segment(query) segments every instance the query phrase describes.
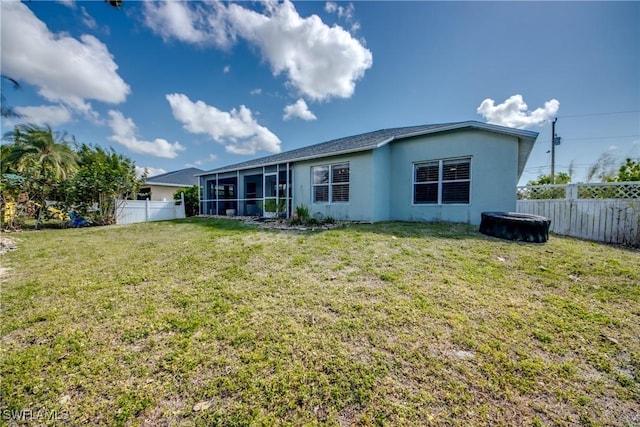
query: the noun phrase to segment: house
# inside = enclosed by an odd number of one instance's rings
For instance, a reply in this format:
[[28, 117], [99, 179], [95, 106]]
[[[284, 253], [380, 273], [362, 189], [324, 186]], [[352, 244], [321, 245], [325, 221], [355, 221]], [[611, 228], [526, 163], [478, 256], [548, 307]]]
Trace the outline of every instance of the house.
[[179, 190], [199, 184], [197, 174], [204, 172], [203, 170], [196, 168], [187, 168], [182, 170], [173, 171], [147, 178], [144, 185], [141, 186], [138, 198], [139, 200], [164, 201], [172, 200], [175, 193]]
[[386, 129], [329, 141], [200, 173], [200, 213], [204, 215], [234, 213], [241, 215], [256, 215], [271, 202], [283, 203], [283, 211], [289, 217], [300, 204], [306, 206], [312, 215], [337, 219], [378, 222], [389, 220], [412, 221], [444, 221], [479, 224], [482, 211], [514, 211], [516, 207], [516, 186], [538, 135], [534, 132], [472, 121]]

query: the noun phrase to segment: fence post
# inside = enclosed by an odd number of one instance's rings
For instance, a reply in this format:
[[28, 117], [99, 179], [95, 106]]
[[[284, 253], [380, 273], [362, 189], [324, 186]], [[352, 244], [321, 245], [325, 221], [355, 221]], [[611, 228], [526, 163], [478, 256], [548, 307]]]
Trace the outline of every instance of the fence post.
[[571, 200], [576, 200], [578, 197], [578, 188], [577, 184], [567, 184], [565, 188], [565, 198]]
[[145, 222], [149, 221], [150, 214], [149, 209], [150, 211], [149, 200], [150, 199], [146, 199], [145, 202]]

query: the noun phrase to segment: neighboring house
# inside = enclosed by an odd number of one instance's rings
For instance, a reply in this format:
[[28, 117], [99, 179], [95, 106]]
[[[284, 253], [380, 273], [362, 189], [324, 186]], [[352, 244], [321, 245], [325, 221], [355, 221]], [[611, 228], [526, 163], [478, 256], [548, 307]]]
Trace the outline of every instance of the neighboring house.
[[229, 208], [239, 215], [255, 215], [271, 201], [284, 201], [285, 214], [289, 217], [299, 204], [308, 207], [311, 214], [340, 220], [375, 221], [395, 220], [406, 221], [446, 221], [479, 224], [482, 211], [514, 211], [516, 207], [516, 186], [539, 133], [472, 121], [386, 129], [334, 140], [209, 171], [199, 175], [201, 190], [200, 214], [225, 214]]
[[188, 168], [162, 174], [147, 178], [144, 185], [141, 186], [138, 198], [139, 200], [164, 201], [173, 200], [173, 195], [179, 190], [198, 184], [198, 179], [197, 174], [204, 172], [203, 170], [196, 168]]

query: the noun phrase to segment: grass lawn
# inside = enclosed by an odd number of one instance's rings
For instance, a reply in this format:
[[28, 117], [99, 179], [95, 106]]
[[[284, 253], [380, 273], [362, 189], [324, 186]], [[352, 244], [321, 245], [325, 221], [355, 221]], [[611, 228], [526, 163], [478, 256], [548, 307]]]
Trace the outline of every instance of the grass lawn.
[[68, 425], [542, 425], [640, 425], [640, 252], [554, 236], [546, 245], [522, 244], [482, 236], [473, 226], [394, 223], [355, 225], [335, 230], [299, 233], [267, 231], [224, 219], [190, 219], [178, 221], [85, 229], [54, 230], [14, 234], [19, 248], [2, 257], [2, 266], [11, 270], [2, 276], [1, 423]]

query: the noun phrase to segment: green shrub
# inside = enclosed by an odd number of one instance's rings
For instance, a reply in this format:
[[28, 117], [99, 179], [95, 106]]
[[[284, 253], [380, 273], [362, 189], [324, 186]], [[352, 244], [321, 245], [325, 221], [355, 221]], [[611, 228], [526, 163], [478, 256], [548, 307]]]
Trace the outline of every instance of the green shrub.
[[295, 213], [297, 218], [303, 222], [309, 218], [310, 217], [310, 213], [308, 208], [307, 207], [303, 205], [298, 205], [300, 206], [296, 206], [296, 211]]
[[306, 221], [305, 224], [309, 226], [319, 225], [320, 223], [321, 222], [317, 219], [313, 217], [309, 217]]
[[290, 225], [302, 225], [303, 223], [303, 221], [298, 217], [294, 217], [290, 219], [289, 222]]
[[199, 185], [194, 185], [185, 189], [178, 190], [173, 196], [174, 200], [180, 200], [183, 192], [184, 193], [185, 213], [187, 217], [198, 215], [199, 211]]
[[276, 202], [276, 199], [267, 199], [264, 203], [263, 210], [266, 212], [274, 212], [277, 214], [279, 214], [285, 211], [286, 207], [286, 203], [284, 199], [281, 199]]

